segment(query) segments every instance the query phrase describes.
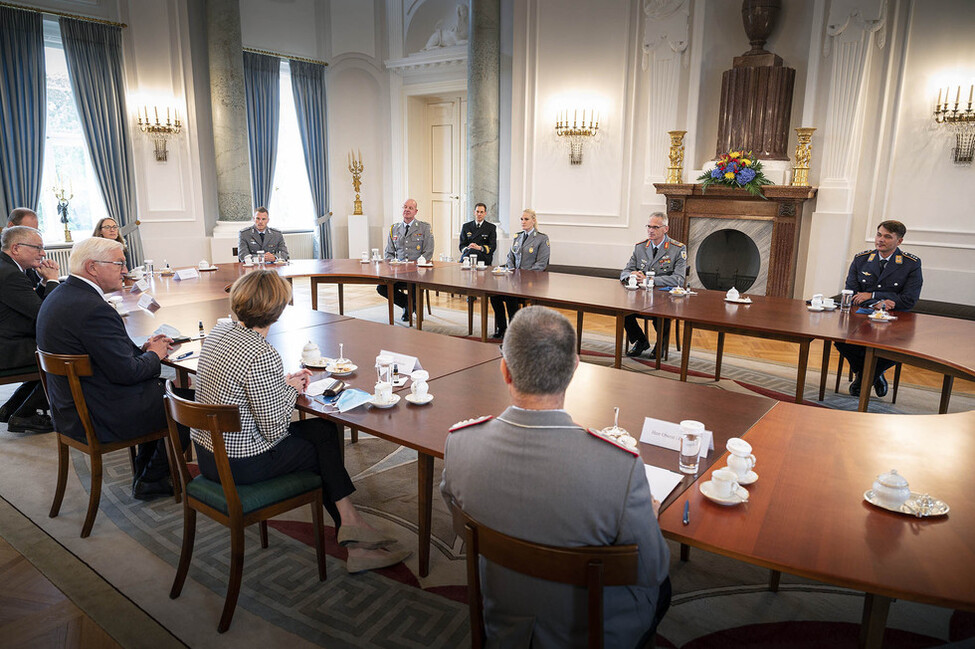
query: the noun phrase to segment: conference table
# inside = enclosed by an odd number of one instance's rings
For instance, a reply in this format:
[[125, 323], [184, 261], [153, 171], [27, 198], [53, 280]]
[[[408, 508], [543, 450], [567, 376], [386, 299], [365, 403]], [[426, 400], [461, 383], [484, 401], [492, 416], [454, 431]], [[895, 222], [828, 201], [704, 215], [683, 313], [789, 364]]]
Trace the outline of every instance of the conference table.
[[[699, 419], [715, 432], [715, 450], [701, 463], [700, 481], [726, 460], [723, 447], [728, 438], [741, 435], [753, 445], [760, 477], [747, 504], [729, 509], [706, 502], [696, 487], [698, 476], [686, 476], [661, 505], [660, 525], [668, 538], [752, 563], [867, 592], [861, 645], [879, 647], [890, 598], [897, 597], [975, 611], [975, 588], [968, 577], [975, 573], [972, 533], [975, 504], [968, 481], [956, 479], [975, 449], [975, 413], [911, 416], [853, 413], [801, 406], [582, 363], [569, 389], [565, 407], [578, 423], [598, 429], [612, 424], [613, 406], [621, 407], [620, 424], [638, 437], [645, 415], [665, 420]], [[420, 576], [428, 575], [435, 458], [441, 457], [448, 428], [459, 419], [501, 412], [511, 402], [500, 376], [498, 346], [288, 306], [267, 338], [281, 353], [287, 369], [297, 369], [302, 345], [311, 339], [329, 356], [340, 342], [359, 369], [347, 382], [370, 392], [374, 374], [370, 362], [383, 349], [417, 356], [430, 374], [431, 404], [417, 407], [402, 401], [391, 409], [360, 407], [345, 413], [332, 412], [317, 400], [300, 397], [298, 408], [417, 450]], [[867, 345], [868, 357], [898, 353], [971, 379], [975, 371], [965, 323], [934, 316], [900, 313], [898, 322], [876, 323], [857, 313], [811, 313], [787, 300], [754, 297], [751, 305], [728, 304], [704, 293], [678, 298], [659, 292], [627, 291], [611, 280], [622, 296], [609, 301], [616, 310], [627, 300], [632, 312], [749, 332], [791, 333], [798, 337], [841, 339]], [[235, 265], [195, 280], [152, 282], [163, 309], [153, 315], [130, 313], [125, 322], [132, 336], [149, 334], [159, 322], [175, 323], [184, 334], [203, 319], [206, 328], [226, 311], [225, 282], [248, 270]], [[949, 502], [952, 511], [947, 517], [917, 520], [877, 509], [861, 500], [875, 475], [895, 467], [917, 487]], [[445, 274], [436, 265], [423, 280], [399, 268], [395, 276], [423, 287], [450, 289], [460, 272], [473, 294], [489, 294], [482, 271], [458, 271]], [[527, 279], [494, 288], [512, 295], [534, 289], [541, 302], [568, 289], [554, 273], [537, 273], [549, 278], [532, 284]], [[673, 470], [677, 464], [676, 451], [640, 444], [645, 462]], [[684, 502], [691, 503], [691, 523], [685, 527], [680, 520]], [[195, 360], [175, 364], [194, 372]], [[954, 355], [944, 359], [944, 344]], [[126, 295], [126, 306], [138, 296]]]

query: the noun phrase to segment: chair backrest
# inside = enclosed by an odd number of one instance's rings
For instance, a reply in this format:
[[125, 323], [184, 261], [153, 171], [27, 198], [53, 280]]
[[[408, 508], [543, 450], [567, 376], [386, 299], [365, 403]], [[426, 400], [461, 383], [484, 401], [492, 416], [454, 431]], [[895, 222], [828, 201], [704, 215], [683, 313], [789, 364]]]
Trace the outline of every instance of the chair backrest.
[[519, 573], [546, 580], [588, 588], [589, 647], [603, 647], [603, 586], [636, 585], [638, 580], [638, 545], [606, 546], [558, 547], [534, 543], [512, 537], [482, 525], [462, 510], [456, 502], [451, 501], [450, 506], [455, 532], [464, 537], [467, 545], [468, 592], [473, 648], [483, 647], [485, 634], [478, 557], [482, 556], [489, 561]]
[[193, 479], [188, 470], [184, 453], [176, 423], [206, 431], [210, 437], [215, 461], [231, 518], [242, 516], [241, 504], [232, 475], [223, 435], [227, 432], [235, 432], [241, 430], [240, 413], [238, 407], [233, 405], [214, 405], [202, 404], [185, 399], [175, 394], [172, 380], [167, 380], [165, 398], [168, 426], [176, 458], [184, 493], [189, 482]]
[[48, 374], [66, 377], [68, 382], [74, 404], [87, 439], [88, 446], [94, 452], [98, 452], [100, 444], [95, 433], [81, 385], [80, 377], [92, 377], [92, 370], [90, 358], [87, 354], [73, 355], [48, 353], [39, 349], [35, 351], [40, 378], [48, 403], [54, 407], [51, 398], [47, 378]]

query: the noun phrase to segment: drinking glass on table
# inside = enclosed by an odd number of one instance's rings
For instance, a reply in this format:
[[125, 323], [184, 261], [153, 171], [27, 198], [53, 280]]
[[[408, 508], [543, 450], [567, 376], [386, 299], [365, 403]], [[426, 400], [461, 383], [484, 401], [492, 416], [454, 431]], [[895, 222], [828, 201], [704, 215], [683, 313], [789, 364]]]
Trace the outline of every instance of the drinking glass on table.
[[847, 312], [851, 309], [854, 292], [848, 289], [841, 290], [841, 295], [840, 308], [842, 312]]
[[684, 420], [680, 422], [679, 470], [683, 473], [696, 474], [699, 467], [699, 459], [704, 429], [703, 423], [691, 420]]

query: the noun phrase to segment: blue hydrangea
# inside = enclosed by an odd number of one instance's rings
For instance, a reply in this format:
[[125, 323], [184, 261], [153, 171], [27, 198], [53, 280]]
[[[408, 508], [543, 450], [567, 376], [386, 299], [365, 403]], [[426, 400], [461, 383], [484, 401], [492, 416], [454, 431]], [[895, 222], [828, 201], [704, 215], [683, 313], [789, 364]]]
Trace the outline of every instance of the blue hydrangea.
[[719, 179], [723, 177], [723, 172], [719, 169], [718, 168], [714, 168], [710, 173], [711, 177], [715, 179]]
[[736, 175], [736, 181], [740, 184], [744, 185], [752, 181], [756, 177], [756, 172], [752, 169], [747, 167], [740, 170]]

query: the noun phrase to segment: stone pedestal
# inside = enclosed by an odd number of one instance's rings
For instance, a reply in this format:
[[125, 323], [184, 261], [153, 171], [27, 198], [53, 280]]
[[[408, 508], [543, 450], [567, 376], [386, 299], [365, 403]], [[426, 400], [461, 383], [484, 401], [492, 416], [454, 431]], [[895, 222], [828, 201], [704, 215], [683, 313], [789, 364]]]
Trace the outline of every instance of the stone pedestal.
[[468, 133], [467, 137], [468, 157], [467, 189], [468, 195], [468, 205], [472, 206], [478, 201], [487, 205], [487, 218], [491, 221], [498, 223], [500, 148], [500, 0], [470, 0], [470, 33], [468, 45]]

